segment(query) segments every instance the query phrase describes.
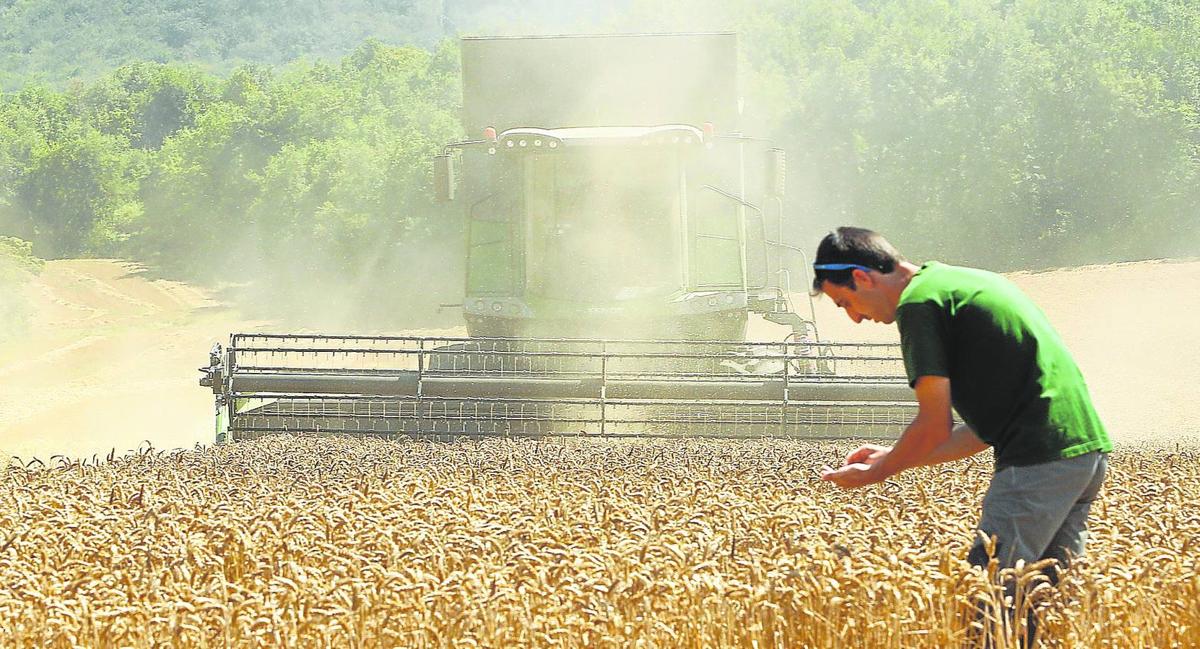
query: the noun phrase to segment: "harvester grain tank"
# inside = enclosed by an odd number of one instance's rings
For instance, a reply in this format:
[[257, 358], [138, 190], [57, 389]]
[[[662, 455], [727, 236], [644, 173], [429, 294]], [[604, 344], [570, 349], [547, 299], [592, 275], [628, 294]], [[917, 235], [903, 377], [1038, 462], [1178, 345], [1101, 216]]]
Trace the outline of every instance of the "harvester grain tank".
[[[802, 318], [791, 309], [788, 262], [800, 250], [783, 242], [784, 153], [765, 139], [742, 134], [735, 35], [731, 33], [462, 39], [463, 128], [472, 138], [450, 144], [434, 163], [438, 198], [458, 206], [465, 224], [466, 273], [462, 308], [469, 336], [461, 338], [234, 334], [227, 349], [214, 349], [203, 381], [217, 394], [219, 438], [238, 438], [280, 431], [449, 436], [531, 435], [636, 436], [886, 435], [898, 432], [914, 410], [894, 346], [820, 342], [813, 318]], [[776, 342], [745, 342], [747, 320], [753, 316], [790, 326], [791, 336]]]

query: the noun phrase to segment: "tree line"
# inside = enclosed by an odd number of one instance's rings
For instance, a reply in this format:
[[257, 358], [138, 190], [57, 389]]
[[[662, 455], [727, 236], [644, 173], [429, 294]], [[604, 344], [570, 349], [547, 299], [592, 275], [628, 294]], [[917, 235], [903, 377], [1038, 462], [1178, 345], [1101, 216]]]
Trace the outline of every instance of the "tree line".
[[564, 33], [601, 30], [626, 9], [631, 0], [609, 0], [601, 4], [590, 0], [339, 0], [189, 0], [0, 0], [0, 91], [18, 90], [29, 82], [88, 83], [128, 63], [188, 61], [223, 77], [242, 64], [281, 66], [302, 59], [331, 61], [348, 55], [369, 38], [393, 45], [434, 49], [441, 40], [463, 34]]
[[256, 279], [273, 290], [292, 290], [321, 309], [314, 281], [332, 287], [365, 284], [375, 277], [382, 286], [363, 286], [387, 295], [412, 271], [413, 260], [427, 253], [428, 242], [453, 240], [457, 225], [439, 215], [431, 195], [430, 158], [457, 137], [458, 61], [453, 46], [431, 51], [367, 42], [337, 63], [310, 62], [282, 69], [245, 65], [223, 78], [183, 64], [137, 63], [124, 66], [93, 83], [59, 92], [37, 84], [2, 97], [0, 114], [0, 232], [32, 242], [34, 252], [42, 257], [114, 256], [138, 260], [163, 273], [217, 283]]

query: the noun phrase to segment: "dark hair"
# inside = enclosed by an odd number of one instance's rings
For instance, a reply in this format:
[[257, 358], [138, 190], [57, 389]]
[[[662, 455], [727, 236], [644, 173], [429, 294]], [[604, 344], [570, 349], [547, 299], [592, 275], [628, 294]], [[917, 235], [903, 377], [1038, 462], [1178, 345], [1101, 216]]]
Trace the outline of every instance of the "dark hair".
[[[891, 273], [905, 258], [881, 235], [871, 230], [862, 228], [843, 226], [825, 236], [819, 244], [813, 265], [842, 263], [855, 264], [877, 270], [882, 273]], [[821, 294], [823, 282], [844, 286], [854, 290], [853, 269], [844, 270], [815, 270], [812, 289], [813, 294]]]

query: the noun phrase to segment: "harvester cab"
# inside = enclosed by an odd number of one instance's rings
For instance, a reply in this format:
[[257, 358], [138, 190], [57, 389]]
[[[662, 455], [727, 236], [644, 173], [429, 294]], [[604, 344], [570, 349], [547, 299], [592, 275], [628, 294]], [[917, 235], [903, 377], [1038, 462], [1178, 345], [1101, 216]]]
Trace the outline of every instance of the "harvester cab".
[[786, 293], [769, 282], [770, 257], [763, 209], [747, 199], [746, 171], [735, 164], [751, 150], [760, 166], [768, 153], [766, 143], [733, 136], [726, 142], [689, 124], [637, 127], [512, 128], [491, 139], [453, 144], [461, 153], [467, 228], [467, 272], [463, 310], [471, 336], [732, 340], [744, 339], [748, 312], [786, 312]]
[[[434, 163], [435, 192], [464, 218], [466, 270], [462, 308], [469, 336], [460, 338], [235, 334], [226, 348], [214, 350], [202, 381], [217, 394], [218, 439], [229, 440], [282, 432], [451, 437], [558, 435], [598, 437], [693, 436], [724, 437], [796, 436], [824, 437], [896, 435], [916, 412], [895, 345], [822, 342], [813, 316], [803, 317], [792, 308], [789, 264], [804, 253], [783, 241], [785, 154], [768, 140], [742, 133], [734, 34], [648, 35], [462, 39], [463, 129], [474, 138], [449, 144]], [[791, 333], [775, 341], [746, 341], [751, 316], [789, 327]]]

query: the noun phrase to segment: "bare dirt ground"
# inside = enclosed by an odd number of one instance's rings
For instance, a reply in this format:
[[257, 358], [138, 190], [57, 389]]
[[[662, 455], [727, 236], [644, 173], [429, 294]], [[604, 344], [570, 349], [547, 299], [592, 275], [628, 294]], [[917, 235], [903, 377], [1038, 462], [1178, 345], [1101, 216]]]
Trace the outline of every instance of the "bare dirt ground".
[[[213, 435], [212, 394], [196, 383], [212, 343], [224, 342], [230, 332], [272, 328], [276, 323], [247, 320], [206, 292], [177, 282], [150, 279], [135, 266], [114, 260], [65, 260], [49, 262], [40, 276], [27, 287], [35, 314], [29, 337], [0, 347], [0, 453], [25, 457], [67, 454], [77, 457], [116, 450], [119, 454], [146, 441], [161, 449], [211, 442]], [[1067, 341], [1089, 381], [1099, 410], [1117, 440], [1162, 439], [1200, 435], [1200, 389], [1194, 377], [1200, 360], [1194, 317], [1200, 312], [1200, 291], [1183, 289], [1200, 285], [1200, 261], [1151, 262], [1012, 274], [1011, 278], [1039, 302]], [[814, 302], [823, 339], [895, 341], [895, 328], [872, 324], [854, 325], [826, 299]], [[753, 327], [755, 337], [773, 333], [769, 325]], [[798, 295], [796, 308], [806, 314], [807, 298]]]
[[257, 325], [242, 321], [203, 291], [179, 283], [147, 279], [136, 266], [112, 260], [66, 260], [48, 262], [39, 276], [26, 289], [34, 313], [29, 335], [0, 347], [0, 448], [5, 454], [26, 456], [62, 453], [77, 456], [103, 455], [113, 448], [120, 454], [147, 439], [157, 447], [189, 446], [212, 438], [212, 399], [196, 384], [207, 349], [230, 329]]

